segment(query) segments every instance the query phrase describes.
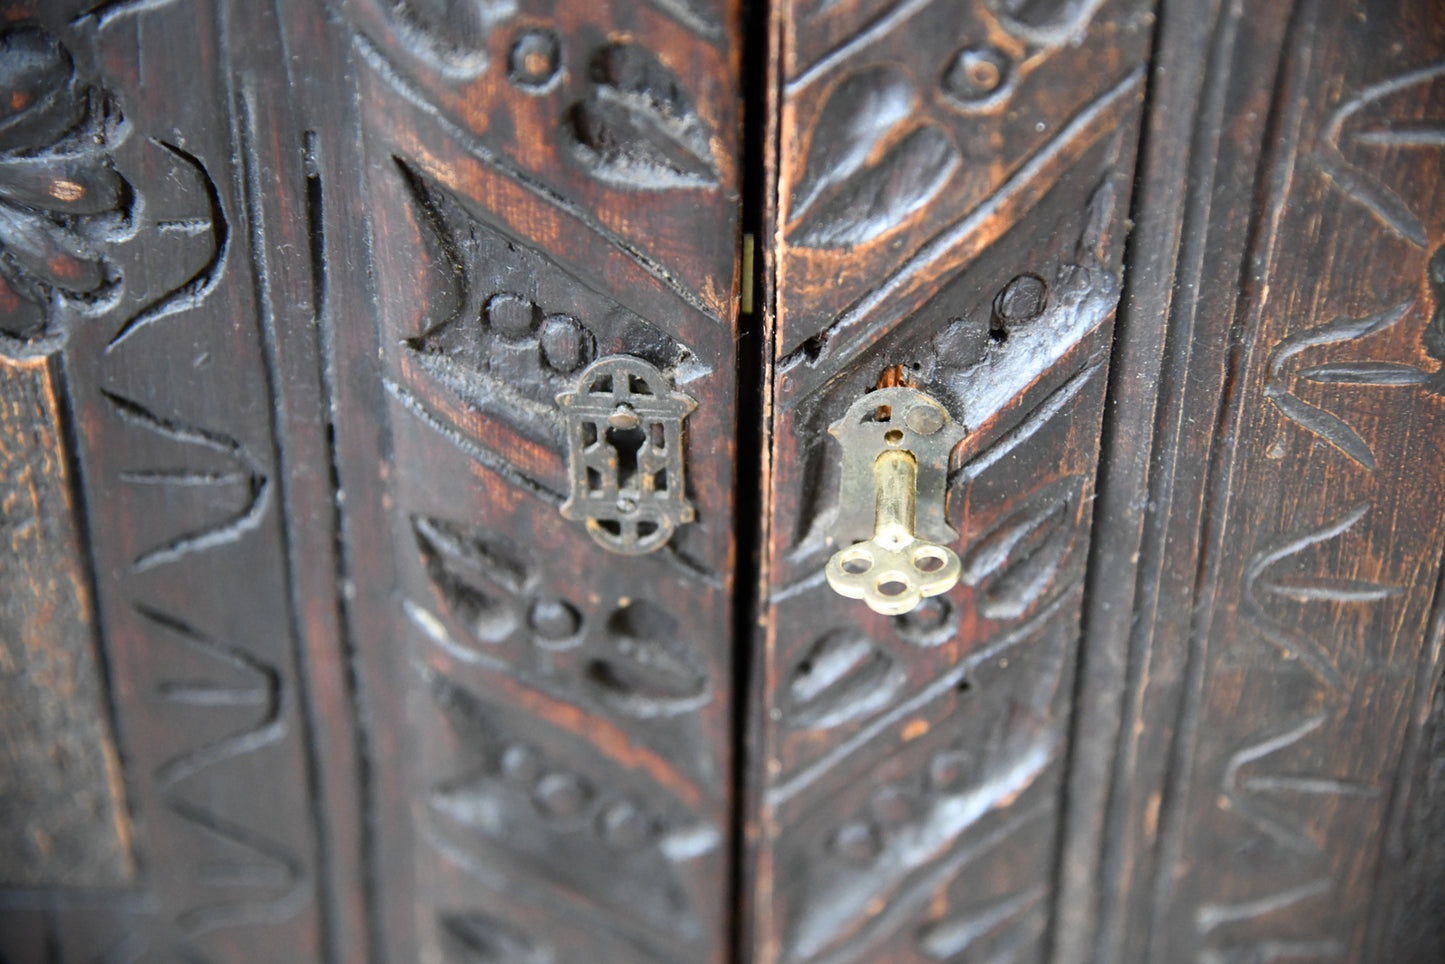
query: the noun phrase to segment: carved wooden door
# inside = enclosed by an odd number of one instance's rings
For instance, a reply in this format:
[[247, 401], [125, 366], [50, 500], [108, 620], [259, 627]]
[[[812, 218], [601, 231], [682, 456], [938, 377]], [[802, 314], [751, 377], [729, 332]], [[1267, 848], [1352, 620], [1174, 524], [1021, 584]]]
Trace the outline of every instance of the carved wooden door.
[[[1430, 3], [1204, 0], [697, 0], [5, 0], [0, 28], [0, 526], [0, 961], [563, 962], [1430, 961], [1441, 959], [1441, 801], [1445, 359], [1445, 20]], [[876, 507], [846, 503], [844, 442], [829, 430], [876, 390], [924, 392], [962, 438], [937, 468], [940, 502], [917, 510], [956, 533], [957, 585], [891, 616], [832, 590], [826, 564]]]

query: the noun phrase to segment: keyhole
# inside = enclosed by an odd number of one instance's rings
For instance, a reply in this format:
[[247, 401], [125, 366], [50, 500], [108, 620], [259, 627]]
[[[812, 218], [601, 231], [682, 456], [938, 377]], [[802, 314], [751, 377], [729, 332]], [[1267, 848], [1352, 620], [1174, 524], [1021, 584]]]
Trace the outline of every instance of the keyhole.
[[635, 491], [639, 488], [637, 481], [640, 450], [646, 439], [645, 433], [641, 425], [626, 429], [609, 427], [606, 434], [606, 440], [616, 453], [618, 472], [618, 490], [623, 491]]

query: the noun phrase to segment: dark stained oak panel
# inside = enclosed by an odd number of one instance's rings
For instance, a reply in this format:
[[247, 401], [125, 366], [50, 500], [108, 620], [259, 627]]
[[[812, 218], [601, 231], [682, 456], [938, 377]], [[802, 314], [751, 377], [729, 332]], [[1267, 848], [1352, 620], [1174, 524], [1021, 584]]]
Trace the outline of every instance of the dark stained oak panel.
[[[1445, 102], [1444, 26], [1433, 4], [1368, 4], [1356, 9], [1306, 0], [1292, 5], [1181, 4], [1162, 41], [1163, 57], [1209, 52], [1177, 82], [1161, 85], [1153, 151], [1145, 163], [1136, 295], [1124, 323], [1140, 353], [1163, 315], [1152, 459], [1142, 543], [1127, 556], [1110, 545], [1089, 626], [1106, 625], [1110, 604], [1135, 615], [1127, 632], [1091, 638], [1085, 693], [1110, 693], [1109, 666], [1124, 670], [1122, 722], [1085, 731], [1080, 759], [1117, 738], [1098, 893], [1104, 918], [1094, 953], [1102, 960], [1431, 960], [1430, 939], [1399, 916], [1403, 905], [1428, 906], [1428, 884], [1407, 853], [1431, 840], [1430, 710], [1440, 683], [1442, 418], [1438, 251], [1442, 241], [1440, 111]], [[1128, 491], [1130, 451], [1151, 443], [1134, 432], [1155, 404], [1118, 385], [1123, 472], [1105, 487], [1103, 522], [1129, 526]], [[1096, 848], [1088, 814], [1076, 814], [1077, 854]], [[1142, 358], [1134, 372], [1157, 377]]]
[[4, 551], [0, 559], [0, 829], [0, 886], [19, 888], [124, 886], [135, 875], [131, 831], [101, 672], [94, 646], [92, 590], [78, 534], [60, 401], [61, 390], [55, 359], [41, 356], [22, 360], [0, 359], [0, 511], [3, 515]]
[[[750, 745], [754, 758], [749, 816], [748, 959], [768, 962], [1038, 959], [1047, 951], [1079, 636], [1098, 442], [1152, 20], [1148, 3], [1034, 4], [1023, 22], [994, 3], [782, 4], [775, 10], [776, 160], [769, 257], [773, 304], [771, 440], [763, 617]], [[831, 591], [822, 572], [835, 544], [841, 452], [827, 428], [872, 387], [902, 381], [937, 397], [967, 431], [950, 462], [947, 519], [959, 531], [960, 585], [903, 616], [881, 617]]]
[[[399, 960], [722, 961], [727, 952], [732, 785], [735, 367], [733, 344], [739, 217], [739, 84], [736, 10], [709, 4], [497, 4], [471, 22], [481, 7], [327, 1], [323, 20], [297, 25], [354, 68], [356, 103], [317, 133], [318, 174], [334, 271], [327, 279], [337, 478], [345, 499], [341, 512], [361, 751], [365, 768], [367, 912], [374, 952]], [[567, 423], [557, 401], [592, 361], [619, 353], [645, 360], [698, 403], [681, 434], [688, 497], [697, 512], [659, 551], [626, 557], [610, 553], [559, 512], [569, 492]]]

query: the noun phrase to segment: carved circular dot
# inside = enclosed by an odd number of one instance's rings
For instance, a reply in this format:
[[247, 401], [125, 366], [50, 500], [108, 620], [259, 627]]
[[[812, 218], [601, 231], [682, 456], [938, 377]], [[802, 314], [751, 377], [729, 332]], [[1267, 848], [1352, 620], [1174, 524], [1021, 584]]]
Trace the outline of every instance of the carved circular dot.
[[586, 806], [592, 795], [592, 789], [583, 778], [573, 773], [555, 772], [544, 775], [538, 780], [534, 792], [534, 800], [539, 810], [549, 816], [560, 818], [574, 816]]
[[832, 842], [832, 850], [849, 860], [866, 861], [876, 857], [881, 848], [880, 830], [869, 821], [855, 820], [841, 826], [834, 835]]
[[651, 826], [646, 814], [634, 803], [628, 800], [621, 800], [609, 805], [599, 814], [597, 824], [598, 831], [604, 841], [610, 845], [622, 849], [635, 848], [644, 842], [650, 834]]
[[566, 315], [559, 314], [549, 316], [544, 320], [539, 340], [543, 361], [551, 369], [562, 374], [570, 374], [578, 370], [591, 361], [595, 354], [596, 344], [593, 334], [575, 319]]
[[1041, 278], [1032, 274], [1022, 274], [1011, 280], [996, 296], [993, 307], [995, 318], [1006, 326], [1017, 326], [1031, 321], [1042, 315], [1047, 305], [1048, 287]]
[[897, 445], [901, 443], [904, 436], [902, 431], [898, 429], [891, 429], [884, 433], [884, 441], [890, 445]]
[[530, 300], [511, 293], [501, 293], [492, 296], [486, 303], [483, 310], [485, 322], [496, 334], [509, 339], [521, 339], [530, 336], [540, 320], [540, 312], [536, 305]]
[[1011, 58], [993, 45], [962, 49], [954, 57], [943, 78], [942, 88], [946, 96], [964, 110], [979, 110], [994, 106], [1006, 96], [1011, 85], [1013, 69]]
[[500, 769], [503, 776], [512, 782], [529, 784], [536, 780], [540, 771], [537, 754], [532, 748], [523, 744], [509, 744], [503, 748], [500, 758]]
[[542, 29], [527, 29], [518, 34], [509, 52], [508, 65], [508, 78], [515, 86], [526, 92], [536, 94], [543, 93], [550, 89], [561, 76], [561, 41], [553, 31]]
[[928, 647], [940, 645], [953, 636], [954, 611], [950, 602], [943, 595], [924, 598], [912, 611], [893, 617], [895, 628], [901, 637], [915, 645]]
[[581, 627], [582, 621], [581, 613], [568, 602], [555, 598], [542, 598], [534, 601], [529, 608], [528, 624], [538, 643], [548, 649], [574, 641]]

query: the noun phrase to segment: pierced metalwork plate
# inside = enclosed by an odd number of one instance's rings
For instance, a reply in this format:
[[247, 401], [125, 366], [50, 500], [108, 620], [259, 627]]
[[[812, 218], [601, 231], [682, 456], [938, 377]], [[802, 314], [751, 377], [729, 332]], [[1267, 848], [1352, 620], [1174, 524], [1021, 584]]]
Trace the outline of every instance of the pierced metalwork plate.
[[566, 419], [569, 449], [570, 495], [560, 512], [567, 519], [583, 522], [594, 541], [613, 552], [634, 556], [664, 547], [678, 525], [693, 521], [696, 512], [686, 496], [682, 421], [698, 405], [695, 399], [675, 389], [666, 375], [646, 361], [625, 354], [602, 357], [580, 373], [573, 391], [558, 394], [557, 401]]

